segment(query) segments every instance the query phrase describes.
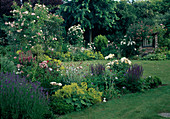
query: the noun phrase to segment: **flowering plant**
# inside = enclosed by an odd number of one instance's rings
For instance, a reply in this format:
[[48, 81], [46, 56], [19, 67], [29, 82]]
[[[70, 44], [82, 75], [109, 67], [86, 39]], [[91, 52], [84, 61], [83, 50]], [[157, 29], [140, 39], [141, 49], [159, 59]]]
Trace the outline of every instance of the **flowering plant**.
[[[48, 103], [46, 95], [44, 93], [44, 89], [40, 87], [40, 83], [38, 82], [33, 82], [35, 83], [29, 82], [24, 78], [19, 78], [21, 77], [13, 73], [4, 73], [6, 74], [0, 73], [0, 79], [1, 85], [0, 92], [0, 102], [4, 102], [0, 104], [1, 113], [1, 117], [4, 118], [31, 118], [33, 119], [38, 118], [45, 119], [45, 115], [50, 114], [49, 108], [48, 107]], [[13, 108], [8, 108], [11, 107]]]
[[41, 44], [47, 49], [47, 47], [55, 47], [56, 44], [58, 40], [61, 40], [62, 27], [59, 25], [63, 22], [63, 18], [57, 15], [55, 15], [50, 13], [49, 15], [49, 10], [45, 5], [35, 4], [34, 8], [31, 4], [25, 2], [21, 7], [17, 6], [16, 2], [14, 2], [14, 10], [10, 12], [13, 13], [12, 19], [13, 17], [14, 21], [12, 22], [5, 22], [6, 27], [2, 28], [6, 33], [8, 35], [8, 39], [12, 39], [13, 40], [9, 43], [16, 43], [26, 48], [29, 48], [33, 46], [38, 43]]
[[112, 58], [116, 55], [112, 54], [110, 54], [104, 58], [107, 60], [108, 59], [114, 59]]
[[127, 68], [131, 65], [131, 61], [125, 57], [124, 57], [119, 60], [115, 60], [111, 61], [110, 62], [106, 64], [106, 69], [112, 70], [117, 72], [121, 71], [126, 72]]
[[83, 43], [83, 39], [84, 39], [83, 35], [84, 31], [82, 29], [80, 24], [72, 26], [68, 29], [67, 36], [68, 34], [69, 43], [73, 45], [79, 45]]

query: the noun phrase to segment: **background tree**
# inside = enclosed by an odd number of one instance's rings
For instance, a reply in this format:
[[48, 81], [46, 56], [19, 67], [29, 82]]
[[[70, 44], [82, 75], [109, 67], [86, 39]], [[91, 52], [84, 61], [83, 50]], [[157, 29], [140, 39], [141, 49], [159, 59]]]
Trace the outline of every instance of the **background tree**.
[[110, 0], [74, 0], [70, 1], [66, 0], [66, 3], [62, 5], [61, 6], [60, 12], [64, 19], [65, 19], [66, 29], [69, 29], [66, 27], [69, 27], [76, 24], [81, 24], [82, 27], [88, 31], [89, 31], [88, 35], [90, 40], [89, 40], [91, 43], [92, 39], [92, 30], [95, 29], [95, 30], [98, 29], [105, 28], [103, 29], [108, 30], [115, 24], [115, 20], [118, 19], [118, 18], [115, 13], [115, 9], [116, 5], [114, 1]]

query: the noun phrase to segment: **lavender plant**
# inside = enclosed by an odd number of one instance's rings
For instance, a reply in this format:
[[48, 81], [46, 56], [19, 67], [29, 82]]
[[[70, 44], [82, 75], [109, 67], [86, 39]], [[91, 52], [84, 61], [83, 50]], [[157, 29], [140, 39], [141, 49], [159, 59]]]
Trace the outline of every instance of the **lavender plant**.
[[29, 82], [24, 78], [20, 78], [19, 75], [16, 75], [12, 73], [0, 73], [1, 88], [0, 89], [0, 99], [1, 105], [0, 103], [1, 117], [4, 119], [25, 119], [23, 118], [31, 119], [35, 119], [42, 118], [40, 119], [47, 118], [44, 116], [50, 115], [50, 112], [48, 106], [48, 102], [46, 96], [43, 92], [43, 88], [39, 88], [40, 83], [36, 82], [36, 83]]

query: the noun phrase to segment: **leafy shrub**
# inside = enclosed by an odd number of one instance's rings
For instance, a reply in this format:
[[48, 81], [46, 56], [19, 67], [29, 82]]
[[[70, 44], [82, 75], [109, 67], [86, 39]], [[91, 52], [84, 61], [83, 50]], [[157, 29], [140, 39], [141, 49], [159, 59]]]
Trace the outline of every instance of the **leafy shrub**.
[[[42, 44], [44, 49], [47, 50], [48, 47], [52, 47], [55, 48], [58, 43], [62, 38], [61, 39], [62, 31], [62, 27], [60, 26], [64, 20], [63, 19], [63, 18], [57, 15], [51, 14], [49, 14], [49, 10], [45, 5], [37, 4], [36, 3], [34, 7], [30, 4], [25, 2], [21, 7], [16, 4], [16, 2], [14, 2], [14, 10], [10, 12], [13, 14], [12, 19], [15, 20], [11, 22], [9, 21], [7, 22], [6, 20], [5, 24], [6, 26], [2, 28], [6, 33], [8, 35], [7, 38], [10, 39], [9, 44], [15, 44], [22, 45], [19, 47], [23, 47], [25, 49], [30, 48], [35, 45], [38, 44]], [[8, 16], [4, 18], [10, 18], [10, 16]]]
[[104, 56], [108, 56], [110, 54], [115, 54], [116, 58], [119, 52], [119, 49], [117, 45], [113, 42], [109, 42], [106, 48], [102, 49], [101, 52]]
[[0, 59], [0, 68], [1, 72], [7, 73], [5, 72], [11, 72], [15, 71], [16, 67], [15, 68], [14, 62], [10, 61], [7, 57], [1, 56]]
[[126, 36], [124, 36], [124, 38], [120, 43], [120, 47], [121, 55], [125, 57], [130, 57], [138, 54], [138, 49], [137, 51], [138, 48], [136, 43], [135, 40], [130, 39]]
[[43, 54], [44, 52], [43, 48], [40, 44], [36, 44], [35, 46], [31, 48], [31, 51], [34, 55], [39, 56]]
[[69, 43], [73, 45], [79, 45], [83, 43], [83, 38], [84, 40], [83, 34], [84, 32], [81, 28], [80, 24], [79, 23], [76, 27], [76, 25], [72, 26], [68, 29], [68, 34], [67, 32], [68, 35]]
[[62, 98], [58, 98], [55, 96], [51, 96], [50, 99], [50, 104], [51, 110], [52, 110], [54, 114], [61, 114], [59, 115], [64, 114], [71, 112], [75, 111], [74, 110], [74, 105], [69, 104], [64, 100]]
[[[1, 104], [0, 107], [1, 113], [1, 117], [5, 119], [14, 118], [12, 119], [25, 118], [29, 118], [33, 119], [41, 118], [43, 119], [47, 115], [51, 114], [50, 113], [48, 106], [48, 102], [45, 94], [43, 94], [43, 88], [39, 88], [40, 83], [33, 83], [29, 82], [24, 78], [20, 78], [19, 76], [12, 73], [4, 73], [6, 74], [1, 73], [0, 76], [1, 83], [0, 94], [0, 100]], [[46, 118], [50, 118], [48, 117], [46, 117]]]
[[149, 54], [143, 57], [142, 60], [165, 60], [166, 59], [166, 55], [162, 53], [157, 53], [159, 54]]
[[52, 96], [54, 96], [58, 98], [60, 98], [66, 101], [66, 102], [69, 106], [71, 104], [73, 107], [74, 105], [74, 110], [81, 110], [83, 108], [88, 107], [93, 104], [95, 104], [101, 102], [101, 100], [102, 92], [97, 91], [93, 88], [89, 88], [88, 90], [87, 85], [87, 83], [86, 82], [82, 82], [80, 87], [79, 85], [78, 87], [77, 83], [71, 83], [71, 85], [66, 85], [61, 88], [63, 89], [60, 89], [54, 93], [56, 94]]
[[105, 36], [99, 35], [95, 37], [94, 40], [94, 44], [96, 48], [97, 51], [102, 51], [100, 50], [105, 49], [108, 43], [108, 40]]
[[166, 55], [168, 60], [169, 58], [170, 60], [170, 51], [168, 51]]
[[126, 76], [127, 82], [127, 86], [126, 86], [128, 90], [129, 90], [134, 93], [135, 92], [142, 90], [141, 89], [141, 81], [140, 80], [143, 74], [143, 67], [139, 65], [135, 64], [131, 66], [130, 66], [127, 72]]
[[124, 57], [119, 60], [114, 60], [106, 64], [106, 68], [110, 70], [117, 71], [115, 72], [120, 72], [121, 71], [125, 73], [128, 68], [131, 64], [131, 61], [125, 57]]
[[150, 76], [146, 78], [142, 81], [144, 81], [144, 85], [145, 85], [149, 88], [155, 88], [162, 84], [162, 81], [160, 80], [161, 79], [155, 76], [154, 77]]
[[152, 36], [153, 31], [152, 27], [148, 25], [147, 25], [142, 21], [137, 22], [139, 23], [135, 23], [131, 25], [130, 25], [127, 31], [127, 34], [128, 38], [129, 38], [136, 43], [136, 48], [138, 49], [142, 44], [143, 39], [149, 40], [149, 42], [152, 37], [151, 34]]

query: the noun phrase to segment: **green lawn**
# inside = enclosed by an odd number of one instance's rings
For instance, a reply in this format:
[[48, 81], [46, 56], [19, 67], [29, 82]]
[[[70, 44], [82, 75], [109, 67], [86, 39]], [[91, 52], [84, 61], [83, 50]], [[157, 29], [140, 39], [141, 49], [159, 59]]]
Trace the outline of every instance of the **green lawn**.
[[[89, 108], [87, 108], [79, 112], [74, 112], [60, 117], [60, 119], [167, 119], [162, 117], [158, 116], [158, 113], [165, 112], [169, 112], [170, 114], [170, 60], [168, 61], [169, 60], [165, 61], [133, 61], [131, 62], [136, 63], [142, 65], [144, 69], [144, 77], [147, 76], [156, 76], [160, 77], [163, 82], [163, 84], [167, 84], [169, 85], [159, 87], [159, 88], [149, 90], [144, 92], [145, 93], [128, 94], [119, 98], [110, 100], [108, 102], [95, 105]], [[82, 64], [84, 64], [88, 63], [88, 64], [101, 62], [99, 63], [106, 63], [106, 61], [90, 61], [88, 62]]]

